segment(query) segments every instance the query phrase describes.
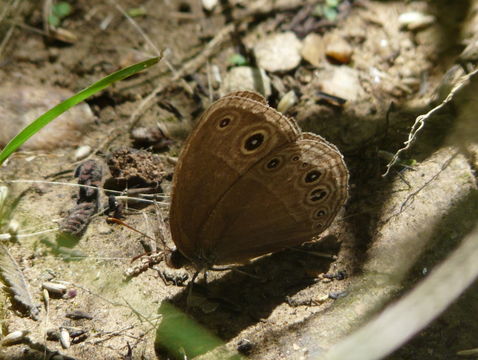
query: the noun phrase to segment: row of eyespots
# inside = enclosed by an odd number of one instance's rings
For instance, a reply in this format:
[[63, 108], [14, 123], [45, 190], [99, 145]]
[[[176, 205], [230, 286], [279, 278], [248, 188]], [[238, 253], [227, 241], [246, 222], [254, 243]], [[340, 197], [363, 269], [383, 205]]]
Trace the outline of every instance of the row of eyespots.
[[[270, 159], [266, 162], [264, 167], [266, 171], [277, 171], [285, 164], [284, 157], [285, 156], [279, 155]], [[318, 182], [323, 176], [322, 172], [317, 169], [312, 169], [305, 174], [303, 181], [307, 185], [314, 184]], [[313, 190], [310, 197], [311, 201], [316, 201], [321, 200], [327, 196], [327, 190], [320, 188], [320, 193], [317, 188]], [[292, 162], [293, 161], [298, 161], [301, 157], [298, 155], [294, 155], [290, 158]], [[306, 164], [307, 166], [310, 164], [304, 163], [302, 165]]]
[[[281, 168], [284, 163], [284, 156], [282, 155], [278, 155], [266, 162], [265, 167], [266, 169], [273, 170], [277, 170]], [[293, 162], [298, 162], [300, 159], [300, 155], [296, 154], [295, 154], [290, 157], [290, 161]], [[303, 163], [307, 165], [309, 164]]]
[[312, 217], [313, 220], [321, 220], [321, 221], [316, 223], [313, 225], [315, 230], [322, 230], [324, 223], [326, 223], [329, 212], [324, 208], [319, 208], [318, 210], [314, 210]]
[[[329, 194], [329, 192], [326, 188], [322, 187], [316, 187], [310, 191], [307, 195], [308, 202], [319, 203], [327, 198]], [[281, 168], [285, 163], [285, 156], [281, 155], [277, 155], [265, 162], [264, 169], [270, 171], [275, 171]], [[313, 184], [317, 182], [322, 177], [322, 173], [319, 169], [314, 169], [307, 172], [303, 179], [304, 183], [309, 184]], [[312, 218], [315, 220], [325, 220], [328, 215], [328, 211], [322, 207], [312, 213]], [[300, 155], [295, 154], [290, 157], [291, 162], [296, 162], [300, 160]], [[321, 222], [314, 225], [314, 229], [318, 230], [322, 228], [324, 223]], [[311, 164], [306, 163], [302, 163], [302, 167], [306, 167]]]

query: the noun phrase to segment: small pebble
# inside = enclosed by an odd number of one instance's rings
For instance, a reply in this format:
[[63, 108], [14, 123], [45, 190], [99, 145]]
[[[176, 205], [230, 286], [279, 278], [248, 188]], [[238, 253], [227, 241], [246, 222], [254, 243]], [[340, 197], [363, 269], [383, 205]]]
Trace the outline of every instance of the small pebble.
[[67, 288], [65, 285], [56, 283], [46, 282], [42, 284], [42, 288], [46, 290], [51, 294], [62, 295], [66, 293], [67, 289]]
[[77, 290], [75, 289], [71, 289], [69, 290], [68, 290], [67, 294], [65, 294], [64, 298], [69, 299], [69, 298], [73, 298], [77, 296]]
[[17, 330], [19, 331], [14, 331], [8, 334], [2, 339], [1, 344], [3, 346], [8, 346], [16, 344], [22, 342], [23, 340], [29, 332], [28, 330]]
[[49, 292], [45, 289], [43, 289], [43, 298], [45, 305], [46, 309], [50, 308], [49, 307], [50, 297]]
[[348, 294], [347, 291], [343, 291], [341, 292], [332, 292], [328, 295], [330, 299], [336, 300], [340, 298], [344, 297]]
[[353, 50], [350, 44], [344, 39], [340, 36], [336, 34], [332, 33], [328, 33], [324, 38], [325, 48], [325, 55], [330, 59], [337, 63], [344, 64], [348, 64], [351, 60]]
[[84, 145], [77, 148], [74, 154], [74, 160], [77, 161], [81, 160], [85, 158], [91, 153], [92, 149], [91, 147], [87, 145]]
[[321, 89], [324, 92], [341, 98], [351, 102], [357, 101], [364, 93], [363, 89], [360, 82], [358, 71], [345, 65], [340, 66], [332, 66], [319, 74]]
[[219, 0], [202, 0], [202, 5], [205, 10], [209, 11], [213, 10], [216, 5], [217, 5], [218, 1]]
[[425, 14], [421, 12], [415, 11], [410, 11], [412, 12], [407, 12], [400, 15], [398, 20], [401, 28], [409, 30], [417, 30], [422, 29], [430, 25], [435, 22], [435, 17], [430, 15]]
[[250, 340], [246, 339], [241, 339], [238, 344], [237, 347], [238, 352], [239, 352], [245, 355], [249, 355], [250, 354], [252, 350], [254, 345]]
[[20, 223], [14, 219], [13, 219], [8, 223], [7, 228], [7, 230], [10, 235], [12, 235], [12, 237], [16, 237], [17, 234], [20, 227]]
[[245, 66], [231, 68], [224, 78], [221, 89], [221, 93], [225, 94], [239, 90], [252, 90], [260, 93], [267, 98], [272, 94], [271, 85], [271, 81], [263, 69], [261, 69]]
[[87, 313], [79, 310], [77, 310], [70, 312], [66, 313], [66, 317], [74, 320], [85, 319], [89, 319], [89, 320], [93, 319], [93, 317]]
[[277, 110], [282, 113], [284, 113], [289, 109], [296, 104], [298, 100], [297, 96], [293, 90], [291, 90], [282, 97], [277, 106]]
[[323, 38], [319, 35], [315, 33], [310, 33], [305, 37], [303, 41], [303, 45], [301, 50], [301, 54], [303, 58], [314, 66], [319, 67], [323, 62], [325, 58], [325, 48]]
[[83, 335], [87, 332], [83, 329], [79, 328], [67, 328], [68, 332], [69, 331], [71, 338], [75, 338]]
[[8, 196], [9, 192], [9, 190], [7, 186], [2, 185], [1, 187], [0, 185], [0, 206], [4, 206], [3, 205]]
[[219, 88], [222, 81], [221, 73], [219, 68], [218, 66], [213, 64], [210, 68], [211, 72], [211, 83], [213, 88], [215, 89]]
[[301, 60], [300, 51], [302, 46], [300, 41], [293, 32], [286, 32], [284, 33], [274, 34], [258, 42], [254, 47], [254, 53], [259, 67], [272, 72], [285, 72], [293, 69], [297, 67]]
[[60, 343], [64, 349], [68, 349], [71, 345], [71, 340], [70, 335], [67, 329], [63, 328], [61, 328], [60, 331]]

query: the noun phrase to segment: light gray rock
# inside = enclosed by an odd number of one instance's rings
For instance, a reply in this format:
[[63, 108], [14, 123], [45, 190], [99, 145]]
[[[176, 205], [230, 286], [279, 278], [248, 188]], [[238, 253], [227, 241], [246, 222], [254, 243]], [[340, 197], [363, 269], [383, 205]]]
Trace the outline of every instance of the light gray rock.
[[320, 72], [318, 75], [320, 86], [322, 91], [342, 98], [350, 102], [354, 102], [360, 99], [363, 95], [363, 90], [360, 83], [358, 71], [347, 66], [330, 66], [325, 70]]
[[283, 72], [291, 70], [298, 66], [301, 60], [300, 52], [302, 45], [300, 41], [293, 32], [286, 32], [284, 33], [274, 34], [258, 42], [254, 47], [254, 51], [256, 58], [259, 67], [271, 72]]
[[262, 69], [247, 66], [233, 67], [225, 76], [222, 85], [221, 90], [222, 96], [233, 91], [242, 90], [252, 90], [260, 93], [267, 98], [271, 95], [271, 81], [263, 69]]

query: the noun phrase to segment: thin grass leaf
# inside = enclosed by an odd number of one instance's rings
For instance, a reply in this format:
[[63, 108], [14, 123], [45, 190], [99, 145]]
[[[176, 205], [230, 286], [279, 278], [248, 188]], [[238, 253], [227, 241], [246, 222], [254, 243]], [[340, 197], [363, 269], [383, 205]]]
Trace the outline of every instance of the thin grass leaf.
[[162, 320], [156, 330], [156, 345], [163, 354], [167, 353], [175, 358], [192, 358], [199, 357], [207, 353], [207, 359], [236, 360], [244, 360], [244, 357], [234, 351], [226, 349], [222, 340], [197, 323], [192, 319], [169, 303], [163, 300], [158, 311], [162, 316]]
[[39, 117], [37, 119], [27, 126], [8, 143], [0, 154], [0, 165], [16, 150], [26, 141], [54, 119], [75, 105], [83, 101], [87, 98], [111, 85], [112, 83], [126, 78], [157, 63], [160, 59], [160, 57], [157, 57], [138, 63], [107, 76], [57, 105]]
[[28, 285], [24, 277], [22, 272], [14, 258], [11, 255], [6, 247], [2, 244], [0, 244], [0, 273], [4, 281], [8, 287], [14, 300], [28, 311], [34, 320], [38, 320], [39, 310], [39, 305], [35, 304], [29, 290]]

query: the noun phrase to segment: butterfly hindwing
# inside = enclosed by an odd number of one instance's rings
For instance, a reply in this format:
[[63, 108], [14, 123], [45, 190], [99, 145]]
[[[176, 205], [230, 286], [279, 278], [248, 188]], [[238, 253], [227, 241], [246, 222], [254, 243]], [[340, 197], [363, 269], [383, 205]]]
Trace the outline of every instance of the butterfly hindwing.
[[290, 246], [298, 245], [310, 239], [328, 227], [347, 198], [348, 172], [340, 152], [332, 145], [317, 135], [305, 133], [296, 141], [277, 148], [250, 168], [223, 196], [208, 219], [207, 223], [200, 235], [200, 241], [203, 247], [202, 251], [216, 263], [228, 263], [239, 262]]

